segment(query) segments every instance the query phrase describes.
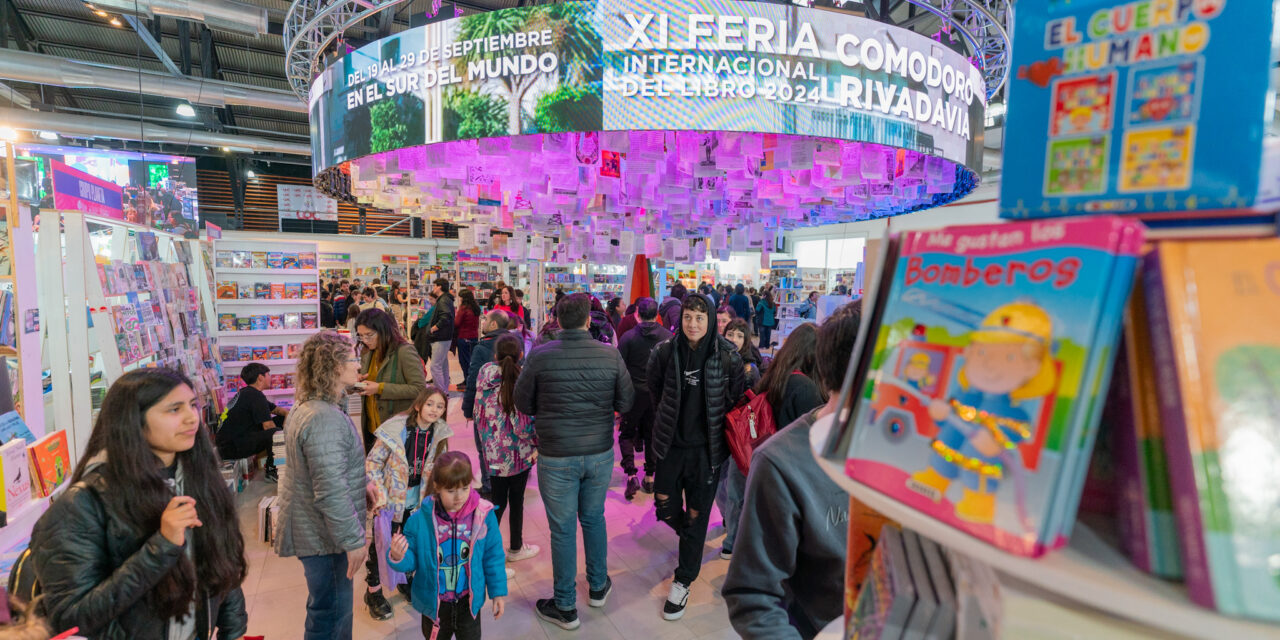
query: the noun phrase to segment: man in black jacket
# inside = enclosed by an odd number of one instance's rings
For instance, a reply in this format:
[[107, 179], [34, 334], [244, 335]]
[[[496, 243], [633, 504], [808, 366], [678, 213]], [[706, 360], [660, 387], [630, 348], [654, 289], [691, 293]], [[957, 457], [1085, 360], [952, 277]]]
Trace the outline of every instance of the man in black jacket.
[[738, 351], [731, 342], [717, 334], [713, 304], [705, 295], [693, 293], [686, 296], [682, 304], [680, 331], [672, 338], [658, 345], [651, 355], [646, 376], [656, 414], [653, 432], [652, 452], [657, 458], [654, 492], [657, 518], [672, 527], [680, 535], [678, 563], [663, 614], [665, 620], [676, 620], [683, 616], [691, 586], [699, 574], [709, 521], [709, 513], [716, 491], [721, 467], [730, 456], [725, 434], [725, 418], [744, 391], [744, 368]]
[[621, 355], [615, 348], [595, 340], [588, 331], [591, 305], [588, 293], [566, 296], [557, 307], [557, 317], [563, 329], [555, 339], [530, 351], [515, 388], [517, 410], [533, 417], [538, 438], [538, 480], [547, 514], [553, 562], [554, 597], [536, 601], [537, 616], [570, 631], [580, 625], [576, 610], [576, 521], [581, 523], [591, 607], [604, 607], [612, 585], [607, 573], [607, 536], [604, 517], [604, 500], [612, 473], [614, 415], [631, 409], [634, 395], [631, 379]]
[[652, 428], [654, 417], [653, 405], [647, 390], [647, 367], [650, 356], [656, 345], [670, 338], [672, 333], [656, 322], [658, 305], [652, 298], [645, 297], [637, 301], [636, 310], [641, 322], [624, 336], [618, 348], [627, 366], [637, 396], [631, 410], [623, 415], [619, 436], [619, 446], [621, 454], [621, 465], [628, 478], [625, 495], [629, 502], [641, 488], [634, 459], [635, 451], [648, 449], [644, 462], [645, 475], [643, 489], [646, 493], [653, 493], [656, 457], [652, 452]]
[[[470, 421], [474, 419], [474, 405], [476, 393], [476, 383], [480, 369], [485, 364], [493, 361], [495, 343], [498, 337], [508, 332], [513, 325], [513, 318], [504, 310], [494, 310], [484, 315], [480, 328], [482, 335], [473, 348], [469, 370], [465, 374], [465, 387], [462, 405], [463, 416]], [[488, 466], [483, 460], [478, 460], [482, 478], [482, 491], [487, 500], [491, 493]], [[485, 450], [478, 429], [473, 429], [478, 455], [482, 455]]]
[[448, 354], [454, 335], [454, 310], [453, 297], [450, 293], [450, 282], [444, 278], [438, 278], [433, 285], [433, 292], [437, 298], [428, 327], [430, 341], [432, 345], [429, 367], [434, 385], [448, 393], [449, 387], [449, 365]]

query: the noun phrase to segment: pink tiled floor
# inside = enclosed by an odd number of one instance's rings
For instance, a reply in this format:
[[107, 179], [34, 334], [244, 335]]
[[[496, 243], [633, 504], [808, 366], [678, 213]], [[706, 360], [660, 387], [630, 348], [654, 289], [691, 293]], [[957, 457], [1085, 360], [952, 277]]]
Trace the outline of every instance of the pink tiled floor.
[[[586, 640], [727, 639], [737, 637], [730, 626], [725, 605], [719, 591], [729, 564], [717, 556], [723, 533], [718, 512], [712, 514], [712, 526], [704, 553], [703, 571], [692, 589], [685, 617], [672, 623], [662, 619], [661, 611], [674, 570], [677, 536], [654, 518], [652, 496], [640, 492], [631, 504], [623, 498], [624, 476], [618, 468], [606, 500], [606, 519], [609, 538], [608, 567], [615, 588], [603, 610], [587, 606], [584, 561], [579, 537], [578, 559], [579, 615], [583, 625], [576, 631], [566, 631], [535, 618], [533, 601], [552, 596], [552, 572], [546, 516], [533, 473], [526, 494], [525, 541], [543, 548], [535, 558], [509, 565], [515, 570], [504, 618], [494, 621], [488, 605], [482, 613], [484, 637], [505, 640], [575, 638]], [[277, 558], [267, 545], [256, 541], [256, 506], [261, 497], [274, 491], [274, 486], [255, 480], [240, 497], [240, 512], [250, 566], [244, 587], [250, 616], [249, 635], [262, 635], [268, 640], [300, 640], [307, 592], [301, 566], [295, 558]], [[369, 617], [361, 601], [364, 580], [363, 571], [356, 578], [355, 639], [421, 639], [420, 616], [398, 596], [390, 599], [396, 614], [390, 621], [376, 622]], [[461, 415], [459, 396], [449, 404], [450, 423], [456, 433], [449, 446], [475, 456], [472, 432]], [[460, 380], [457, 363], [453, 360], [453, 384]], [[509, 534], [504, 517], [503, 535]]]

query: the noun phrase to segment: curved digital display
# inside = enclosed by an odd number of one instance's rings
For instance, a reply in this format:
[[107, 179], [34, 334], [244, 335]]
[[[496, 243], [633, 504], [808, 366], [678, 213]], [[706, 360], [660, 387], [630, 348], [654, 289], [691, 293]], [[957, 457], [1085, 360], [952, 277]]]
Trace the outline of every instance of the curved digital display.
[[749, 132], [868, 142], [939, 157], [980, 172], [985, 95], [982, 74], [966, 57], [925, 36], [869, 19], [799, 7], [752, 2], [691, 0], [653, 2], [603, 0], [554, 4], [487, 12], [415, 28], [359, 48], [325, 70], [314, 82], [309, 98], [315, 173], [371, 154], [434, 143], [541, 133], [663, 130]]

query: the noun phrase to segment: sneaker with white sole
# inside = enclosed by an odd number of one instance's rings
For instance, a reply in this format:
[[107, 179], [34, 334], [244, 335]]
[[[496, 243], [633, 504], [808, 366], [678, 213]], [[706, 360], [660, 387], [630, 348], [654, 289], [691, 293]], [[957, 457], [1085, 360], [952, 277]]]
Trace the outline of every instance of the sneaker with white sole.
[[555, 604], [554, 599], [540, 599], [536, 601], [535, 609], [538, 617], [544, 620], [567, 630], [576, 630], [580, 625], [580, 621], [577, 616], [576, 609], [568, 611], [560, 610]]
[[664, 604], [663, 617], [665, 620], [672, 621], [680, 619], [684, 614], [686, 607], [690, 588], [673, 579], [668, 598]]
[[534, 557], [541, 551], [537, 545], [525, 544], [519, 550], [513, 551], [508, 549], [506, 556], [506, 561], [512, 563], [528, 559]]
[[719, 554], [719, 557], [724, 560], [731, 560], [733, 552], [730, 548], [723, 546]]
[[602, 589], [598, 590], [593, 589], [589, 590], [589, 606], [596, 608], [601, 608], [605, 606], [612, 589], [612, 580], [608, 576], [606, 583]]
[[509, 567], [505, 567], [506, 579], [510, 580], [514, 578], [515, 574], [514, 570]]

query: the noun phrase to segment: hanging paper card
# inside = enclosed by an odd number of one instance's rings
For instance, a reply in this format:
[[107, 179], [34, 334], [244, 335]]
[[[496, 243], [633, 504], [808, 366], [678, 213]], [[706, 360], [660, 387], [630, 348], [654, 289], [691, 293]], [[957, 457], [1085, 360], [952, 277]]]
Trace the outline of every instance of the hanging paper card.
[[477, 224], [473, 226], [475, 233], [475, 244], [478, 249], [487, 249], [492, 247], [492, 240], [490, 226], [486, 224]]
[[747, 249], [763, 249], [764, 243], [764, 234], [762, 225], [758, 224], [751, 224], [747, 230]]
[[861, 154], [861, 174], [864, 179], [873, 180], [882, 180], [888, 177], [888, 159], [885, 148], [878, 145], [864, 145]]
[[690, 258], [690, 241], [687, 239], [674, 239], [672, 242], [672, 259], [679, 261], [688, 261]]
[[748, 242], [747, 231], [748, 230], [739, 228], [733, 231], [729, 237], [731, 250], [737, 252], [747, 251]]
[[706, 242], [697, 242], [693, 245], [692, 252], [692, 260], [695, 262], [704, 262], [707, 258], [707, 246]]
[[657, 233], [649, 233], [644, 236], [644, 253], [652, 258], [662, 253], [662, 239]]
[[459, 230], [459, 238], [458, 236], [459, 248], [462, 250], [470, 250], [475, 248], [475, 230], [471, 227], [461, 227]]

